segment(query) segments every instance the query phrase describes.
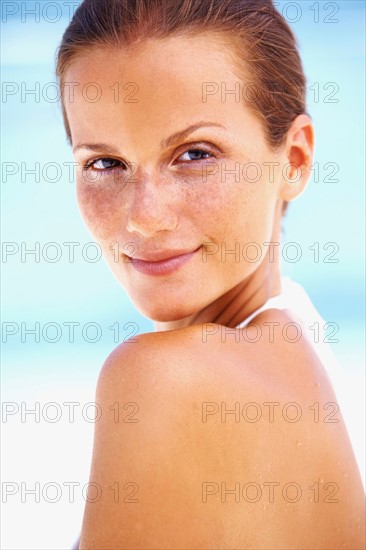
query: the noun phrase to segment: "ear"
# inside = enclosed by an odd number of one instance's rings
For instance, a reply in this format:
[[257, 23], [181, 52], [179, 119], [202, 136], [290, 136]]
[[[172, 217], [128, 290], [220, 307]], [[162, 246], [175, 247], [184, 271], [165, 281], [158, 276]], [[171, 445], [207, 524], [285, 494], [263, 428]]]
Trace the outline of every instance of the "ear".
[[314, 144], [314, 129], [310, 117], [305, 114], [300, 114], [293, 122], [287, 133], [286, 144], [284, 150], [284, 164], [282, 174], [282, 181], [280, 189], [280, 197], [283, 201], [290, 202], [299, 196], [304, 190], [309, 179], [313, 162]]

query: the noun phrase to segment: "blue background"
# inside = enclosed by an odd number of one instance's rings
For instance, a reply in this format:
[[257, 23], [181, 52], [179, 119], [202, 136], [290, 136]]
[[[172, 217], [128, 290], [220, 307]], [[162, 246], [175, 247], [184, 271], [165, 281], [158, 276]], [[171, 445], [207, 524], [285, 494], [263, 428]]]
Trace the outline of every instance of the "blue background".
[[[20, 253], [2, 259], [2, 323], [12, 322], [19, 330], [2, 345], [3, 402], [14, 402], [20, 411], [3, 423], [3, 479], [32, 486], [36, 483], [79, 481], [82, 487], [88, 480], [93, 424], [79, 414], [73, 424], [66, 417], [65, 401], [80, 402], [79, 409], [94, 399], [95, 382], [102, 363], [117, 343], [110, 327], [117, 322], [120, 327], [120, 340], [130, 334], [126, 322], [136, 323], [140, 332], [153, 331], [153, 323], [139, 314], [102, 260], [92, 262], [95, 250], [89, 248], [90, 262], [82, 258], [81, 249], [92, 240], [80, 216], [76, 202], [75, 185], [65, 164], [74, 161], [65, 136], [59, 104], [43, 100], [42, 91], [47, 83], [54, 82], [54, 52], [69, 21], [70, 4], [63, 2], [40, 2], [38, 10], [34, 2], [2, 2], [2, 81], [32, 90], [39, 82], [40, 96], [17, 94], [2, 98], [2, 160], [1, 219], [2, 241], [33, 248], [38, 241], [41, 251], [46, 243], [55, 242], [61, 246], [62, 258], [54, 263], [28, 255], [23, 262]], [[319, 182], [313, 177], [303, 195], [290, 205], [284, 224], [283, 243], [294, 241], [301, 245], [302, 257], [297, 263], [283, 262], [283, 272], [303, 284], [325, 321], [338, 323], [338, 342], [332, 345], [334, 352], [348, 374], [349, 407], [345, 413], [360, 467], [364, 461], [363, 439], [364, 281], [364, 162], [365, 140], [363, 123], [365, 119], [364, 94], [364, 2], [347, 0], [339, 2], [277, 2], [296, 34], [308, 82], [308, 109], [316, 129], [316, 160], [319, 164]], [[19, 491], [4, 507], [2, 549], [32, 548], [68, 548], [78, 533], [85, 502], [77, 491], [75, 501], [71, 503], [66, 489], [57, 503], [51, 504], [43, 499], [38, 504], [31, 495], [21, 504]], [[62, 406], [62, 417], [58, 423], [49, 422], [45, 410], [38, 423], [30, 416], [21, 422], [20, 410], [35, 405], [37, 401], [42, 406], [54, 401]], [[62, 331], [61, 339], [54, 344], [27, 334], [22, 342], [21, 322], [30, 329], [38, 321], [41, 329], [48, 322], [58, 323]], [[100, 324], [102, 336], [98, 343], [86, 342], [80, 329], [90, 321]], [[41, 175], [39, 183], [31, 174], [22, 179], [20, 163], [30, 169], [40, 162]], [[335, 243], [340, 248], [335, 257], [338, 263], [326, 263], [325, 256], [333, 250], [322, 248], [328, 243]], [[50, 166], [42, 178], [42, 170], [47, 163], [56, 163], [62, 167], [59, 180], [51, 183], [57, 172]], [[70, 343], [65, 322], [78, 322], [74, 342]], [[70, 263], [65, 242], [77, 242], [74, 262]], [[332, 171], [325, 163], [337, 163], [336, 183], [325, 181]], [[4, 163], [15, 163], [18, 173], [6, 176]], [[314, 262], [314, 252], [308, 248], [319, 242], [320, 262]], [[40, 16], [38, 21], [25, 8], [36, 8]], [[95, 332], [91, 328], [86, 335], [93, 340]], [[11, 9], [18, 10], [13, 16], [6, 16]], [[314, 20], [318, 6], [319, 22]], [[49, 338], [56, 334], [49, 328]]]

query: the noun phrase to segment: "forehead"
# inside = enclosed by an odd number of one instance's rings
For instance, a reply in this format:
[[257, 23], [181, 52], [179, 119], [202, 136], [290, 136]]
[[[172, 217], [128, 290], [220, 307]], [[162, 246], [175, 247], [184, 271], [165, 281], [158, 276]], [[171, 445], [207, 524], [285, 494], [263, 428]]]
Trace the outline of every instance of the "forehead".
[[230, 46], [226, 37], [219, 34], [203, 33], [198, 35], [188, 36], [175, 36], [158, 39], [147, 39], [141, 43], [127, 47], [107, 46], [99, 45], [91, 46], [89, 50], [80, 52], [73, 61], [66, 75], [67, 80], [72, 79], [76, 76], [90, 83], [94, 79], [107, 82], [114, 81], [116, 76], [140, 80], [142, 86], [146, 81], [149, 85], [160, 84], [170, 84], [165, 81], [159, 82], [158, 77], [168, 77], [184, 83], [187, 79], [202, 81], [207, 77], [218, 80], [222, 78], [238, 80], [239, 76], [234, 74], [236, 69], [234, 51]]
[[102, 134], [121, 131], [121, 128], [135, 129], [141, 136], [147, 128], [157, 130], [162, 126], [166, 132], [189, 124], [194, 119], [211, 119], [226, 125], [228, 120], [243, 122], [242, 118], [253, 118], [242, 99], [242, 92], [245, 81], [236, 64], [233, 50], [222, 35], [203, 34], [194, 36], [185, 36], [146, 40], [141, 44], [124, 48], [95, 46], [75, 58], [65, 74], [64, 102], [71, 130], [73, 143], [77, 134], [82, 140], [85, 134], [98, 131], [98, 140], [104, 138]]

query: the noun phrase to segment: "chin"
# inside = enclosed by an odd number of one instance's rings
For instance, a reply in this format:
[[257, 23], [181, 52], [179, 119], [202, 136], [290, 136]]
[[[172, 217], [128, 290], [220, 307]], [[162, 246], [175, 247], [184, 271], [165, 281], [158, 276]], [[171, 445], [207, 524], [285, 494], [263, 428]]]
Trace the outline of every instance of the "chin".
[[174, 299], [170, 304], [167, 298], [165, 303], [154, 303], [151, 300], [148, 304], [135, 301], [131, 298], [135, 306], [142, 315], [155, 322], [171, 322], [181, 320], [194, 314], [200, 309], [199, 304], [188, 304], [186, 303], [183, 304], [175, 303]]

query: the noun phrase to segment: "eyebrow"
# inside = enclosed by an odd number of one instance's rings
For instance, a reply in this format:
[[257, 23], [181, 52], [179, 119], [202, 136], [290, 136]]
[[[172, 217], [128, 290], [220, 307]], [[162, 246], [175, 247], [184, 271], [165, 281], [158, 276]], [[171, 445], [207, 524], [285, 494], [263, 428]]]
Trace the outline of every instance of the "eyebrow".
[[177, 132], [167, 138], [162, 140], [160, 143], [161, 148], [167, 148], [173, 145], [179, 141], [187, 137], [196, 130], [200, 128], [207, 127], [220, 127], [226, 129], [224, 125], [218, 123], [201, 121], [195, 124], [191, 125], [185, 129]]
[[[226, 129], [226, 127], [219, 123], [201, 121], [173, 134], [167, 138], [162, 140], [160, 143], [161, 148], [167, 148], [172, 146], [176, 143], [185, 138], [195, 131], [200, 128], [207, 127], [218, 127]], [[78, 149], [85, 149], [93, 151], [98, 151], [103, 150], [111, 154], [118, 155], [119, 151], [116, 147], [103, 143], [82, 143], [77, 145], [73, 149], [74, 154]]]
[[97, 152], [101, 150], [104, 150], [108, 153], [117, 155], [118, 153], [119, 155], [119, 151], [116, 147], [103, 143], [80, 143], [82, 144], [75, 145], [73, 149], [74, 154], [77, 150], [84, 149], [85, 149]]

